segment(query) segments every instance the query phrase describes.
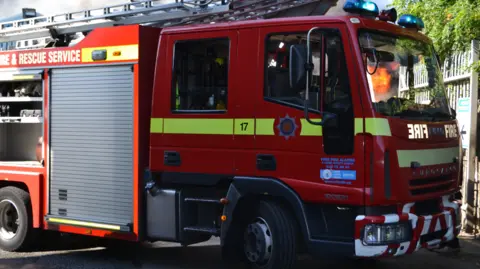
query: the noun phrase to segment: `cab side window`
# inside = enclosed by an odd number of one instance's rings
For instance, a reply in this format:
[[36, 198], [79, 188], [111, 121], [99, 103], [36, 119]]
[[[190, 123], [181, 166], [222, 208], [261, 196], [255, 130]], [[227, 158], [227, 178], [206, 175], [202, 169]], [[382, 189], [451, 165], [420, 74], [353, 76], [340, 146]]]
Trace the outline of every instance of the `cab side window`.
[[227, 107], [228, 70], [230, 46], [230, 42], [228, 38], [209, 39], [181, 41], [176, 42], [174, 50], [174, 58], [172, 78], [172, 110], [177, 111], [208, 112], [225, 111]]
[[[266, 100], [290, 106], [303, 108], [304, 104], [304, 91], [300, 91], [290, 88], [289, 79], [289, 54], [291, 46], [297, 44], [306, 44], [307, 36], [307, 32], [299, 32], [297, 33], [277, 33], [267, 36], [266, 47], [264, 97]], [[319, 109], [318, 87], [320, 71], [319, 67], [320, 45], [318, 36], [313, 35], [311, 44], [312, 48], [312, 56], [314, 60], [314, 67], [312, 84], [318, 86], [309, 91], [309, 108], [316, 110]]]

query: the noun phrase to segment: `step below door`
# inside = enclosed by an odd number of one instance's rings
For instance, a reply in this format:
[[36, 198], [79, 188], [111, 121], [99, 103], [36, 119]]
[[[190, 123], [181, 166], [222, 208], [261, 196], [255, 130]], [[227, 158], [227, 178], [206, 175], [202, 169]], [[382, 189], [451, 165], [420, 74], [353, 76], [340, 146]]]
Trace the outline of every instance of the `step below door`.
[[133, 76], [131, 65], [127, 66], [79, 67], [52, 70], [50, 97], [50, 205], [50, 217], [63, 220], [85, 221], [83, 223], [114, 224], [123, 227], [132, 223], [133, 207]]

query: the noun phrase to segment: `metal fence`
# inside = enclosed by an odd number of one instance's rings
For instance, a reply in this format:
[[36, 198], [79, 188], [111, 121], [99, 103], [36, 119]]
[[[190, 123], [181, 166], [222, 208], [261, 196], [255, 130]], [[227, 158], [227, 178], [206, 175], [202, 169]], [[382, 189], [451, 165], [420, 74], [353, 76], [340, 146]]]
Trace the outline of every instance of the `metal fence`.
[[[455, 54], [446, 59], [442, 67], [443, 79], [446, 88], [450, 107], [456, 110], [459, 97], [460, 98], [466, 98], [470, 97], [471, 85], [471, 73], [468, 67], [472, 62], [474, 55], [471, 49], [467, 51]], [[430, 102], [431, 100], [430, 92], [426, 90], [429, 78], [428, 75], [426, 65], [419, 62], [414, 65], [413, 69], [414, 79], [415, 99], [416, 103], [423, 104]], [[406, 97], [408, 93], [409, 88], [407, 83], [408, 79], [408, 74], [405, 66], [401, 66], [399, 72], [399, 97]]]
[[462, 53], [458, 53], [448, 58], [445, 62], [443, 68], [443, 76], [444, 82], [446, 87], [450, 105], [453, 109], [457, 109], [458, 99], [461, 98], [469, 98], [471, 95], [472, 86], [471, 83], [471, 78], [472, 72], [467, 68], [473, 61], [474, 54], [478, 52], [474, 52], [473, 53], [471, 49], [467, 51]]

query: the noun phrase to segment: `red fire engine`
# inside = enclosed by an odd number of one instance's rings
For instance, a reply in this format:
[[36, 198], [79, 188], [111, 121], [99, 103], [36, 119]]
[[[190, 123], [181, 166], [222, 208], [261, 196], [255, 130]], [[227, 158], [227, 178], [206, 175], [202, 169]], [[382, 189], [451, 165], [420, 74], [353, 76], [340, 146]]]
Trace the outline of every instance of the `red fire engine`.
[[[418, 31], [424, 27], [421, 19], [410, 15], [397, 16], [394, 9], [380, 12], [372, 1], [348, 0], [343, 7], [349, 15], [250, 20], [252, 10], [245, 6], [233, 10], [226, 1], [209, 3], [183, 2], [159, 6], [143, 1], [121, 5], [121, 12], [106, 7], [98, 18], [87, 11], [80, 13], [81, 19], [67, 13], [59, 23], [52, 15], [1, 24], [0, 41], [34, 40], [50, 33], [53, 37], [47, 48], [5, 51], [0, 53], [1, 107], [0, 248], [9, 251], [25, 250], [43, 230], [135, 241], [170, 241], [188, 245], [219, 237], [226, 257], [237, 257], [257, 268], [292, 268], [297, 253], [375, 258], [410, 254], [422, 248], [438, 248], [458, 245], [460, 211], [455, 195], [459, 192], [460, 142], [454, 113], [448, 105], [437, 59], [430, 40]], [[427, 94], [412, 87], [418, 69], [426, 75]], [[83, 33], [84, 39], [70, 46], [71, 34]], [[267, 11], [270, 2], [261, 6]], [[284, 5], [301, 2], [284, 1]]]

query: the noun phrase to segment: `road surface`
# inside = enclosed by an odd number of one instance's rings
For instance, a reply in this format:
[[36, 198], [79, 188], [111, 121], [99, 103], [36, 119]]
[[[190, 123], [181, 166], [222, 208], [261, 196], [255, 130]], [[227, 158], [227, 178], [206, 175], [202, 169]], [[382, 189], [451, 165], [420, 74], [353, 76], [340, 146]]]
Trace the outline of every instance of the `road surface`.
[[[41, 252], [23, 253], [12, 253], [0, 252], [0, 269], [81, 269], [85, 268], [106, 269], [126, 269], [135, 268], [148, 269], [152, 268], [165, 269], [233, 269], [238, 268], [221, 262], [220, 251], [218, 247], [218, 240], [213, 240], [203, 244], [182, 248], [176, 244], [164, 243], [142, 246], [133, 245], [121, 246], [113, 246], [109, 242], [110, 247], [98, 247], [97, 242], [92, 240], [86, 240], [68, 236], [60, 241], [45, 248]], [[308, 258], [301, 258], [298, 268], [307, 269], [327, 268], [331, 266], [344, 269], [359, 269], [363, 267], [371, 269], [450, 269], [454, 268], [463, 269], [480, 269], [480, 240], [462, 239], [461, 243], [462, 248], [459, 252], [434, 253], [423, 250], [416, 255], [389, 260], [384, 260], [370, 265], [357, 263], [347, 260], [335, 260], [313, 261]]]

